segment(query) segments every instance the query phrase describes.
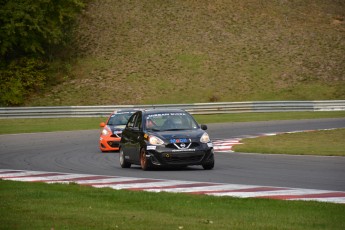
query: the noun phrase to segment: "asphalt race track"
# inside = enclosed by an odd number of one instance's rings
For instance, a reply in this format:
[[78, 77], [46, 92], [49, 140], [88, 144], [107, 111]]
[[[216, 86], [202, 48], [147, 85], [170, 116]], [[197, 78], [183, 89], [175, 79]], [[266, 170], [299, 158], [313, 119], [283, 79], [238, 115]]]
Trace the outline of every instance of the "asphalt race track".
[[[142, 171], [139, 166], [133, 166], [129, 169], [122, 169], [119, 164], [117, 152], [101, 153], [98, 148], [99, 130], [90, 130], [86, 131], [74, 131], [47, 133], [0, 135], [0, 169], [29, 170], [37, 171], [103, 175], [128, 177], [207, 182], [219, 183], [285, 187], [345, 191], [345, 157], [326, 157], [252, 154], [244, 153], [216, 152], [216, 164], [214, 170], [204, 170], [198, 166], [175, 170], [165, 169], [150, 171]], [[247, 135], [259, 135], [267, 133], [336, 128], [345, 128], [345, 118], [338, 119], [323, 119], [288, 121], [255, 122], [212, 124], [208, 125], [208, 132], [213, 140], [243, 137]]]

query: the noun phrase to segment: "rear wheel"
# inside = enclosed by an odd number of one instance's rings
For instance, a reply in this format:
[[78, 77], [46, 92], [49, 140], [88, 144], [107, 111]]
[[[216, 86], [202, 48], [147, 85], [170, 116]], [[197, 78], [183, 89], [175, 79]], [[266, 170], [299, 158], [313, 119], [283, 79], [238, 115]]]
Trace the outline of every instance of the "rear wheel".
[[143, 147], [140, 151], [140, 160], [141, 168], [145, 171], [150, 169], [151, 167], [151, 163], [149, 159], [147, 159], [146, 154], [146, 152], [144, 148]]
[[123, 168], [129, 168], [131, 167], [131, 163], [127, 162], [125, 159], [125, 157], [122, 149], [121, 148], [119, 154], [120, 166]]

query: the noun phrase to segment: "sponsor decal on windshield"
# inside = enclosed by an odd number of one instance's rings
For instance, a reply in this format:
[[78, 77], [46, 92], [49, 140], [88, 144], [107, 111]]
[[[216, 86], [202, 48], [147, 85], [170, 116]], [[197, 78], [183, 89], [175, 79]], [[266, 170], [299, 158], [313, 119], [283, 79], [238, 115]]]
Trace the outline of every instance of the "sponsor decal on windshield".
[[152, 117], [167, 116], [183, 116], [187, 115], [186, 113], [182, 113], [176, 112], [178, 113], [164, 113], [150, 114], [146, 116], [148, 117]]

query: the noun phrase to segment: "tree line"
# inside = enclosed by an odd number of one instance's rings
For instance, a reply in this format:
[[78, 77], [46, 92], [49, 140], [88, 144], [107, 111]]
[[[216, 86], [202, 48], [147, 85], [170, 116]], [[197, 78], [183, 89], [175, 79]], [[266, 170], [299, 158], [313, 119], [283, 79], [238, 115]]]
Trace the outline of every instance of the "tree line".
[[46, 85], [50, 61], [56, 57], [56, 53], [65, 47], [71, 37], [71, 29], [77, 16], [85, 6], [86, 0], [0, 0], [0, 100], [0, 106], [13, 106], [23, 104], [26, 96], [35, 91], [42, 89]]

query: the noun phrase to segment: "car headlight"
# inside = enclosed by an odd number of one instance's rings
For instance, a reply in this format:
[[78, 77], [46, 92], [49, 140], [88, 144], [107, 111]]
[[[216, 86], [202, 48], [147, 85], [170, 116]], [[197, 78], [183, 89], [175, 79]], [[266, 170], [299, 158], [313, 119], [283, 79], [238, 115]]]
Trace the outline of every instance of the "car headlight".
[[102, 135], [109, 135], [107, 134], [111, 131], [109, 129], [105, 127], [102, 131]]
[[211, 142], [210, 141], [209, 135], [205, 132], [201, 137], [200, 140], [200, 142], [205, 143]]
[[149, 143], [152, 145], [163, 145], [164, 143], [164, 141], [157, 137], [152, 135], [150, 135], [149, 138]]

